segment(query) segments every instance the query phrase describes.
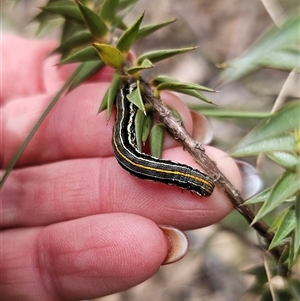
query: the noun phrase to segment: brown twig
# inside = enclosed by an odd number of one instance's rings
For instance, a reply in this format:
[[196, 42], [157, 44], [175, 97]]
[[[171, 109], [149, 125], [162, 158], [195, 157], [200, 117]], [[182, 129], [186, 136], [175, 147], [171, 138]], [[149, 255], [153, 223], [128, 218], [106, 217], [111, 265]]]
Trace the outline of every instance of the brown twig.
[[[245, 202], [240, 193], [230, 182], [217, 167], [216, 163], [209, 158], [200, 143], [195, 141], [189, 134], [182, 125], [182, 124], [162, 102], [161, 100], [155, 97], [149, 84], [142, 79], [139, 80], [143, 85], [143, 99], [152, 105], [162, 123], [164, 123], [168, 130], [177, 141], [182, 144], [183, 148], [190, 153], [190, 154], [201, 167], [205, 170], [207, 174], [216, 180], [216, 184], [221, 191], [227, 196], [235, 208], [258, 233], [262, 237], [264, 238], [266, 244], [265, 248], [267, 249], [270, 244], [274, 234], [273, 232], [268, 232], [269, 228], [267, 224], [262, 221], [253, 222], [256, 213], [248, 206], [244, 204]], [[285, 246], [280, 246], [269, 251], [277, 260], [281, 257], [284, 247]]]

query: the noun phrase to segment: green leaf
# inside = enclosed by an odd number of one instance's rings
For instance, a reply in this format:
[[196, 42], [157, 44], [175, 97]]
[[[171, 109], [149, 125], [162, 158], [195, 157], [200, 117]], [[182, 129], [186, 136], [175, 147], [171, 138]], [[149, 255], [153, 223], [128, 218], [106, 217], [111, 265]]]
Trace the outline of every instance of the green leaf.
[[260, 154], [258, 153], [265, 152], [279, 151], [292, 152], [297, 151], [298, 146], [297, 145], [297, 141], [294, 136], [290, 135], [285, 135], [287, 136], [282, 136], [270, 138], [266, 138], [265, 140], [261, 141], [253, 141], [253, 143], [252, 144], [248, 144], [242, 147], [241, 146], [235, 150], [231, 153], [231, 156], [239, 157]]
[[141, 82], [137, 81], [137, 87], [133, 92], [128, 95], [127, 94], [127, 99], [135, 105], [146, 115], [145, 107], [144, 104], [141, 93], [140, 87], [140, 83]]
[[245, 204], [246, 205], [250, 205], [259, 203], [264, 202], [267, 200], [270, 194], [271, 190], [271, 188], [268, 188], [263, 191], [257, 194], [251, 198], [246, 201]]
[[80, 24], [77, 24], [72, 22], [67, 19], [64, 19], [64, 22], [62, 26], [62, 32], [60, 41], [61, 45], [63, 43], [76, 33], [80, 31], [86, 30], [85, 26], [84, 28], [84, 23]]
[[82, 66], [80, 70], [76, 76], [69, 89], [69, 90], [73, 90], [74, 89], [82, 83], [90, 78], [98, 72], [104, 67], [104, 63], [100, 60], [99, 61], [95, 61], [87, 62], [82, 63]]
[[124, 31], [128, 28], [126, 24], [125, 24], [123, 20], [131, 11], [138, 0], [120, 0], [119, 6], [118, 7], [118, 11], [122, 11], [121, 14], [117, 15], [113, 21], [112, 25], [111, 23], [111, 28], [114, 29], [114, 28], [118, 28]]
[[110, 24], [111, 24], [116, 17], [119, 4], [119, 0], [104, 0], [101, 7], [100, 13], [100, 17], [105, 23]]
[[293, 153], [281, 152], [273, 152], [271, 153], [266, 153], [267, 156], [272, 160], [283, 167], [287, 169], [289, 169], [294, 170], [300, 166], [300, 159], [297, 155]]
[[103, 21], [96, 13], [85, 6], [78, 1], [76, 1], [77, 4], [80, 10], [86, 24], [90, 31], [90, 32], [96, 39], [103, 40], [105, 39], [109, 32], [107, 27], [105, 23]]
[[211, 101], [202, 94], [194, 90], [199, 90], [211, 92], [216, 92], [216, 91], [210, 88], [200, 85], [191, 83], [181, 82], [174, 78], [166, 76], [157, 76], [150, 81], [152, 85], [157, 87], [157, 90], [153, 93], [157, 96], [159, 96], [160, 89], [161, 90], [170, 90], [195, 97], [199, 99], [208, 103], [212, 103]]
[[183, 121], [181, 116], [179, 112], [174, 108], [169, 106], [167, 106], [170, 111], [171, 111], [173, 116], [178, 119], [178, 121], [182, 122]]
[[123, 53], [127, 53], [130, 49], [133, 44], [136, 40], [138, 34], [139, 28], [144, 16], [144, 12], [126, 31], [122, 34], [117, 43], [116, 47]]
[[139, 65], [146, 59], [150, 60], [153, 64], [176, 55], [182, 54], [196, 49], [198, 47], [189, 47], [187, 48], [174, 49], [160, 50], [152, 51], [144, 54], [139, 57], [136, 64]]
[[137, 36], [137, 40], [144, 38], [147, 36], [148, 36], [154, 32], [174, 22], [178, 20], [176, 19], [171, 19], [173, 20], [166, 21], [161, 23], [149, 25], [141, 28], [140, 29]]
[[[247, 154], [251, 154], [258, 153], [254, 151], [256, 147], [251, 147], [254, 143], [263, 142], [267, 142], [265, 140], [270, 138], [291, 132], [300, 127], [300, 101], [294, 101], [289, 103], [276, 112], [269, 118], [262, 120], [257, 127], [256, 127], [244, 138], [233, 148], [232, 155], [235, 156], [239, 156]], [[265, 147], [263, 151], [292, 151], [297, 146], [293, 147], [292, 144], [297, 142], [294, 138], [294, 142], [290, 139], [293, 137], [289, 137], [286, 141], [290, 145], [286, 147], [280, 147], [278, 144], [277, 147]], [[284, 142], [285, 140], [284, 137], [278, 137], [278, 139], [283, 139], [282, 142]], [[274, 142], [276, 143], [276, 138]]]
[[127, 73], [132, 75], [143, 70], [153, 68], [154, 66], [150, 61], [146, 59], [146, 60], [143, 61], [142, 64], [138, 66], [134, 66], [128, 69], [127, 68]]
[[[153, 119], [151, 112], [149, 112], [149, 109], [147, 109], [148, 104], [146, 104], [145, 107], [147, 112], [147, 116], [145, 118], [143, 125], [142, 140], [142, 142], [144, 145], [148, 138], [152, 127]], [[152, 111], [152, 106], [151, 109]]]
[[68, 52], [72, 49], [76, 47], [82, 46], [86, 44], [90, 43], [93, 41], [93, 37], [92, 36], [89, 32], [85, 31], [80, 31], [64, 42], [51, 53], [61, 53]]
[[50, 4], [44, 7], [41, 7], [41, 10], [52, 13], [61, 15], [62, 16], [70, 21], [72, 21], [76, 23], [83, 23], [84, 21], [80, 12], [80, 11], [76, 5], [73, 1], [69, 1], [63, 0], [62, 1], [58, 1]]
[[300, 54], [299, 50], [289, 49], [282, 49], [284, 50], [279, 50], [271, 52], [270, 54], [262, 59], [261, 58], [260, 65], [263, 67], [278, 69], [289, 71], [294, 69], [295, 68], [300, 68], [300, 62], [299, 58]]
[[300, 250], [299, 246], [297, 249], [296, 245], [297, 241], [296, 235], [294, 230], [290, 238], [292, 238], [290, 242], [289, 249], [288, 265], [289, 269], [293, 269], [292, 268], [298, 260], [300, 255]]
[[295, 172], [285, 172], [277, 181], [273, 186], [270, 193], [268, 198], [260, 209], [252, 223], [255, 223], [267, 214], [276, 208], [290, 197], [294, 196], [297, 191], [300, 191], [300, 176], [299, 172], [293, 173]]
[[143, 111], [137, 109], [137, 113], [134, 121], [135, 123], [135, 130], [137, 147], [140, 152], [142, 151], [142, 148], [148, 137], [152, 126], [152, 106], [148, 104], [145, 104], [145, 109], [147, 113], [146, 117]]
[[210, 92], [216, 92], [215, 90], [201, 85], [187, 82], [181, 82], [171, 77], [165, 76], [158, 76], [152, 80], [151, 81], [152, 84], [157, 87], [157, 90], [169, 90], [173, 89], [188, 90], [192, 89], [193, 90], [198, 90]]
[[62, 87], [53, 98], [31, 130], [14, 155], [2, 177], [0, 183], [0, 189], [4, 184], [8, 177], [10, 173], [13, 169], [18, 160], [39, 128], [49, 113], [60, 98], [67, 90], [69, 86], [72, 82], [82, 67], [83, 66], [79, 66], [70, 76], [67, 80]]
[[295, 228], [294, 245], [294, 254], [299, 254], [300, 250], [300, 194], [299, 192], [296, 198], [295, 204], [295, 208], [296, 224]]
[[197, 104], [189, 104], [189, 108], [193, 110], [196, 110], [201, 111], [201, 114], [212, 117], [221, 118], [257, 118], [261, 119], [264, 118], [269, 117], [272, 115], [270, 113], [264, 112], [252, 112], [242, 111], [244, 112], [239, 111], [222, 109], [218, 109], [215, 107], [209, 107]]
[[180, 89], [176, 90], [173, 91], [177, 91], [179, 93], [180, 93], [194, 97], [203, 101], [209, 104], [213, 104], [213, 102], [208, 98], [202, 94], [197, 91], [189, 89]]
[[142, 145], [143, 147], [142, 139], [144, 122], [146, 118], [145, 114], [140, 110], [137, 110], [137, 114], [136, 114], [134, 122], [135, 124], [135, 134], [137, 147], [140, 152], [142, 151]]
[[37, 30], [36, 35], [40, 35], [43, 31], [45, 33], [49, 32], [59, 26], [63, 23], [63, 20], [60, 15], [48, 12], [49, 11], [41, 11], [40, 13], [33, 18], [30, 22], [30, 23], [34, 22], [38, 22], [39, 24], [39, 26]]
[[289, 290], [291, 294], [294, 298], [295, 301], [299, 301], [300, 299], [300, 283], [299, 279], [294, 276], [295, 277], [289, 277], [287, 282]]
[[169, 90], [176, 91], [195, 90], [200, 90], [205, 91], [214, 92], [214, 90], [197, 84], [182, 82], [177, 81], [175, 82], [167, 82], [159, 84], [156, 88], [156, 91]]
[[97, 61], [99, 61], [99, 56], [97, 52], [94, 47], [90, 46], [88, 46], [84, 48], [67, 57], [61, 61], [60, 62], [59, 64], [67, 64], [77, 62]]
[[278, 227], [273, 238], [269, 247], [269, 250], [277, 246], [292, 232], [295, 227], [295, 211], [291, 208], [287, 208], [284, 212], [284, 214], [280, 223], [278, 223]]
[[164, 124], [160, 123], [154, 125], [151, 130], [150, 133], [150, 151], [152, 156], [156, 158], [161, 159], [162, 157], [162, 153], [164, 138], [166, 129]]
[[290, 209], [290, 207], [287, 208], [286, 207], [283, 211], [282, 210], [272, 223], [270, 227], [269, 228], [268, 232], [276, 232], [276, 231], [280, 226], [287, 213]]
[[287, 45], [299, 45], [299, 36], [300, 18], [298, 13], [289, 17], [282, 25], [280, 29], [274, 26], [266, 32], [264, 33], [262, 37], [249, 48], [247, 52], [238, 58], [234, 60], [223, 63], [222, 66], [228, 68], [221, 73], [221, 78], [226, 82], [230, 82], [238, 79], [256, 70], [261, 66], [263, 61], [267, 59], [268, 56], [272, 56], [272, 52], [280, 50], [285, 49]]
[[107, 65], [115, 69], [121, 69], [124, 63], [124, 59], [122, 53], [116, 48], [108, 44], [94, 43], [93, 45], [97, 51], [100, 57], [106, 65]]
[[128, 9], [128, 7], [132, 8], [138, 1], [139, 0], [120, 0], [119, 8], [122, 9]]
[[115, 72], [115, 73], [112, 79], [112, 82], [105, 94], [102, 101], [100, 106], [98, 110], [98, 114], [106, 109], [107, 109], [106, 115], [106, 119], [109, 120], [111, 115], [113, 105], [114, 105], [115, 100], [117, 93], [121, 86], [121, 80], [120, 76], [118, 72]]

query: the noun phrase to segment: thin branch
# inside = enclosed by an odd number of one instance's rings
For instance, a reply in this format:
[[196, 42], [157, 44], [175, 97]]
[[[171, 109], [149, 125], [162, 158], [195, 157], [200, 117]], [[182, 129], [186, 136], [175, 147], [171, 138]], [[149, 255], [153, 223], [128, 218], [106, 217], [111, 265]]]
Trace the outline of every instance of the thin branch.
[[55, 96], [51, 101], [48, 106], [35, 124], [24, 141], [22, 143], [13, 157], [6, 170], [0, 182], [0, 188], [2, 188], [10, 173], [13, 169], [22, 154], [37, 131], [49, 113], [57, 102], [73, 81], [82, 67], [82, 65], [80, 65], [72, 74], [65, 83]]
[[[181, 123], [172, 113], [167, 107], [165, 107], [161, 100], [155, 97], [149, 84], [140, 79], [144, 86], [143, 94], [143, 98], [147, 102], [151, 104], [161, 120], [165, 125], [175, 139], [182, 144], [183, 148], [190, 153], [190, 154], [201, 167], [205, 170], [207, 174], [216, 180], [216, 184], [221, 191], [227, 196], [235, 208], [260, 235], [265, 240], [266, 250], [270, 244], [275, 233], [268, 232], [269, 228], [267, 224], [262, 221], [253, 222], [256, 213], [248, 206], [243, 203], [245, 202], [240, 193], [230, 182], [217, 167], [215, 162], [210, 159], [205, 152], [204, 148], [190, 136]], [[284, 247], [282, 246], [269, 250], [278, 260], [282, 253]]]

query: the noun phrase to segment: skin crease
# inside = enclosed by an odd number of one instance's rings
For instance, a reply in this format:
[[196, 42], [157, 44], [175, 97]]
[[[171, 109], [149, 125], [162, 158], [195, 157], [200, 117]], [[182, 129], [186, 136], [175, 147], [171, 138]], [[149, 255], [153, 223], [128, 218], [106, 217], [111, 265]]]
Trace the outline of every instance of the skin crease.
[[[156, 224], [167, 224], [183, 230], [203, 227], [219, 221], [233, 209], [230, 203], [216, 188], [211, 198], [202, 198], [172, 186], [141, 180], [131, 176], [119, 166], [112, 154], [111, 139], [114, 116], [107, 123], [106, 112], [96, 115], [100, 102], [108, 86], [112, 71], [106, 68], [89, 81], [60, 99], [26, 149], [1, 191], [1, 283], [0, 300], [79, 300], [99, 297], [129, 288], [147, 279], [156, 273], [167, 254], [169, 246], [165, 236]], [[74, 66], [55, 67], [57, 57], [46, 57], [56, 45], [51, 41], [32, 41], [12, 36], [3, 36], [3, 59], [1, 105], [2, 138], [1, 143], [1, 167], [3, 171], [40, 114], [72, 71]], [[206, 151], [212, 160], [216, 161], [219, 168], [237, 188], [241, 189], [241, 178], [235, 163], [224, 152], [207, 146]], [[199, 168], [190, 156], [171, 137], [167, 137], [163, 157]], [[170, 93], [163, 93], [162, 98], [167, 103], [171, 103], [182, 115], [185, 126], [189, 133], [193, 131], [192, 119], [187, 107], [179, 98]], [[22, 56], [18, 53], [22, 46]]]

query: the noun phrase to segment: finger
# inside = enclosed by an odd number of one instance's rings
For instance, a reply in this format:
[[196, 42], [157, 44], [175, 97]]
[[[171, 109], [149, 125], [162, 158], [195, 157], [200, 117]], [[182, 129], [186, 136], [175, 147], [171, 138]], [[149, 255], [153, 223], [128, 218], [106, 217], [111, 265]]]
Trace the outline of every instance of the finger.
[[[44, 90], [43, 79], [41, 75], [43, 67], [43, 61], [56, 46], [58, 44], [53, 41], [43, 41], [45, 42], [29, 40], [19, 37], [3, 35], [1, 48], [2, 52], [2, 80], [1, 102], [4, 103], [16, 97], [40, 94]], [[22, 49], [22, 55], [20, 55], [20, 49]]]
[[[2, 39], [2, 68], [1, 72], [2, 76], [2, 80], [1, 103], [4, 104], [17, 98], [32, 96], [48, 93], [52, 95], [60, 89], [75, 69], [77, 68], [78, 64], [70, 64], [58, 66], [59, 56], [50, 56], [50, 54], [57, 46], [57, 42], [53, 41], [42, 41], [26, 39], [16, 36], [4, 35]], [[111, 68], [105, 67], [88, 81], [110, 81], [113, 72]], [[20, 55], [20, 47], [22, 50], [22, 55]]]
[[[35, 167], [26, 168], [13, 171], [2, 191], [2, 227], [43, 225], [94, 214], [112, 212], [129, 212], [144, 216], [160, 224], [167, 224], [182, 229], [192, 229], [206, 226], [220, 220], [232, 210], [232, 206], [226, 197], [216, 188], [211, 197], [207, 198], [202, 198], [195, 194], [184, 191], [177, 187], [139, 179], [132, 176], [120, 167], [114, 158], [100, 159], [72, 160]], [[239, 172], [233, 160], [224, 153], [213, 148], [207, 147], [207, 154], [216, 163], [220, 170], [224, 173], [237, 189], [241, 189], [241, 180]], [[199, 169], [199, 167], [193, 160], [188, 153], [183, 152], [181, 148], [174, 148], [164, 152], [164, 157], [175, 161], [188, 164]]]
[[[37, 132], [19, 160], [17, 166], [46, 163], [55, 161], [75, 158], [104, 157], [112, 155], [111, 140], [114, 121], [114, 113], [108, 122], [105, 111], [97, 115], [98, 108], [103, 97], [110, 83], [91, 83], [82, 86], [63, 97], [55, 106]], [[2, 166], [7, 166], [20, 145], [25, 139], [32, 128], [50, 101], [52, 97], [45, 95], [40, 95], [26, 99], [22, 98], [13, 100], [3, 108], [2, 115], [3, 139], [0, 141], [2, 149]], [[183, 121], [185, 126], [188, 131], [192, 132], [192, 121], [191, 116], [187, 107], [179, 98], [169, 93], [164, 93], [163, 96], [167, 103], [171, 103], [176, 109], [182, 113]], [[170, 147], [178, 144], [173, 139], [169, 139], [166, 146]]]
[[21, 300], [25, 295], [27, 300], [78, 300], [95, 298], [126, 289], [138, 284], [151, 276], [158, 270], [168, 253], [168, 244], [162, 231], [152, 222], [142, 217], [128, 214], [117, 213], [94, 216], [57, 224], [46, 227], [8, 230], [1, 232], [2, 249], [0, 249], [2, 262], [1, 293], [5, 300]]

